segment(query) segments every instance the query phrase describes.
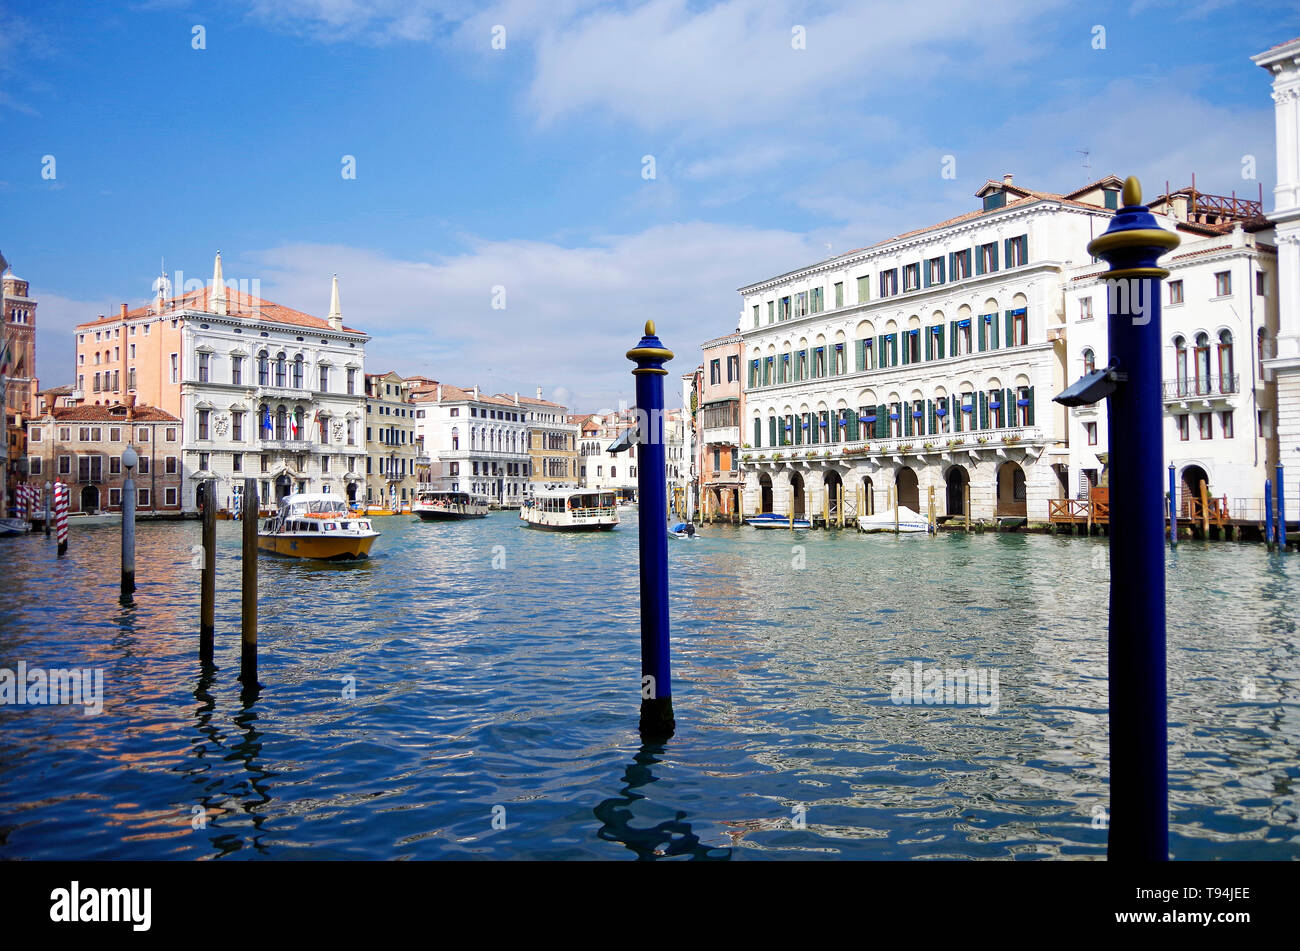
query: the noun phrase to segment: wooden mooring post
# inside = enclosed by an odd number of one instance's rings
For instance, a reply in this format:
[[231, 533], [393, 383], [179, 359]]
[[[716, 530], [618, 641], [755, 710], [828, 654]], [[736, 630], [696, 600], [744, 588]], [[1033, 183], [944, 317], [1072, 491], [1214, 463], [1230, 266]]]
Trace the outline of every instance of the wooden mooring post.
[[201, 536], [200, 627], [199, 650], [201, 663], [208, 666], [213, 663], [215, 625], [216, 513], [216, 480], [206, 480], [203, 496], [204, 500], [201, 515]]
[[256, 479], [245, 478], [242, 499], [241, 525], [242, 531], [241, 565], [242, 573], [241, 600], [241, 667], [240, 680], [246, 692], [260, 687], [257, 680], [258, 571], [257, 535], [259, 514], [259, 503]]
[[1162, 403], [1161, 324], [1162, 280], [1170, 272], [1158, 266], [1158, 259], [1180, 243], [1179, 235], [1163, 228], [1142, 202], [1139, 180], [1130, 176], [1122, 188], [1122, 204], [1104, 234], [1089, 243], [1088, 252], [1110, 265], [1103, 275], [1108, 292], [1108, 348], [1111, 362], [1101, 392], [1075, 393], [1073, 406], [1106, 398], [1110, 443], [1109, 547], [1111, 560], [1108, 644], [1110, 766], [1108, 856], [1112, 861], [1167, 862], [1169, 845], [1165, 553], [1162, 497], [1164, 408]]

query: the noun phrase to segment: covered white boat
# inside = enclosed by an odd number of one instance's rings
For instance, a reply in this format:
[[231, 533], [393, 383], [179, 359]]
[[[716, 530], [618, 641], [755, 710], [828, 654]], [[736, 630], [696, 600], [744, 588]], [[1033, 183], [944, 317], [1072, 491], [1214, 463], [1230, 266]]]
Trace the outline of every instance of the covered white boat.
[[790, 516], [773, 512], [756, 514], [747, 518], [746, 523], [753, 528], [764, 529], [811, 529], [811, 521], [802, 517], [794, 517], [792, 521]]
[[485, 497], [459, 491], [427, 491], [421, 493], [410, 510], [423, 521], [450, 521], [482, 518], [486, 517], [489, 509], [488, 501]]
[[860, 531], [871, 533], [883, 532], [916, 533], [924, 533], [930, 531], [930, 525], [926, 518], [908, 507], [899, 505], [897, 509], [897, 522], [896, 524], [894, 509], [890, 509], [870, 515], [859, 516], [857, 521]]
[[613, 491], [592, 489], [548, 489], [537, 492], [520, 507], [520, 518], [527, 527], [552, 531], [599, 531], [612, 529], [620, 522]]
[[261, 551], [285, 556], [326, 560], [365, 559], [379, 533], [374, 531], [369, 519], [351, 514], [345, 501], [338, 496], [316, 493], [290, 494], [282, 500], [277, 514], [266, 520], [258, 534], [258, 546]]

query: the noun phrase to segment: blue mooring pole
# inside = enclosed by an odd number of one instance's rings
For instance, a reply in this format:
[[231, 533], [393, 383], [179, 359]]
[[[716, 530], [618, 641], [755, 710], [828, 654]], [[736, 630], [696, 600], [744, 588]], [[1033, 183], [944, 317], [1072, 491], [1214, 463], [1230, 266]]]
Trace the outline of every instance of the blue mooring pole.
[[669, 592], [668, 583], [666, 457], [664, 438], [664, 363], [673, 358], [656, 335], [653, 321], [646, 321], [644, 338], [625, 355], [638, 365], [633, 369], [639, 425], [637, 443], [640, 453], [638, 473], [642, 667], [640, 729], [644, 739], [659, 740], [670, 738], [676, 729], [672, 702], [669, 639]]
[[1171, 548], [1176, 548], [1177, 542], [1177, 525], [1175, 481], [1176, 477], [1174, 464], [1170, 463], [1168, 470], [1168, 500], [1169, 534]]
[[1273, 546], [1274, 538], [1273, 501], [1271, 481], [1266, 479], [1264, 485], [1264, 514], [1266, 541], [1267, 549], [1271, 551]]
[[1089, 252], [1107, 262], [1109, 356], [1116, 371], [1116, 387], [1107, 399], [1110, 440], [1110, 539], [1111, 579], [1109, 613], [1110, 801], [1108, 856], [1113, 861], [1168, 861], [1165, 557], [1163, 523], [1163, 414], [1161, 380], [1161, 281], [1170, 272], [1156, 265], [1160, 256], [1180, 243], [1178, 235], [1162, 228], [1142, 202], [1139, 180], [1130, 176], [1123, 186], [1123, 207], [1115, 214], [1106, 232], [1088, 244]]
[[1276, 467], [1277, 519], [1277, 538], [1279, 551], [1285, 552], [1287, 547], [1284, 484], [1284, 467], [1279, 463]]

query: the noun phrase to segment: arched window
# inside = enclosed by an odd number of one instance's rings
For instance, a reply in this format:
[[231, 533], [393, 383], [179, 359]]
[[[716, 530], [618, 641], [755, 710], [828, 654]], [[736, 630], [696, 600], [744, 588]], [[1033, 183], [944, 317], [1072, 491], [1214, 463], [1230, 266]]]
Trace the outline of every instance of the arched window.
[[294, 388], [301, 389], [303, 385], [304, 360], [301, 354], [295, 356], [292, 371], [292, 385]]
[[275, 369], [275, 385], [283, 388], [286, 384], [286, 356], [284, 352], [281, 352], [277, 355]]
[[282, 405], [277, 408], [275, 423], [275, 439], [280, 440], [286, 439], [287, 419], [287, 412], [285, 407]]
[[297, 429], [297, 434], [296, 438], [299, 440], [306, 440], [304, 420], [304, 411], [302, 407], [297, 407], [294, 411], [294, 417]]
[[266, 350], [262, 350], [257, 354], [258, 368], [258, 386], [269, 386], [269, 365], [268, 354]]
[[267, 439], [272, 438], [268, 430], [269, 412], [269, 406], [265, 403], [261, 403], [258, 409], [256, 424], [259, 439]]
[[1095, 352], [1090, 348], [1086, 348], [1083, 352], [1083, 370], [1084, 374], [1089, 374], [1095, 371]]
[[1230, 393], [1235, 392], [1235, 381], [1233, 365], [1232, 342], [1232, 335], [1230, 331], [1225, 329], [1219, 333], [1218, 356], [1218, 365], [1220, 384], [1220, 393]]
[[459, 432], [457, 427], [453, 427], [451, 431], [451, 450], [459, 450]]
[[1188, 358], [1185, 339], [1181, 336], [1176, 336], [1173, 342], [1175, 353], [1175, 367], [1177, 383], [1177, 391], [1179, 396], [1188, 396]]
[[1196, 390], [1197, 395], [1204, 395], [1210, 393], [1210, 351], [1209, 338], [1206, 333], [1202, 332], [1196, 335], [1194, 352], [1195, 368]]

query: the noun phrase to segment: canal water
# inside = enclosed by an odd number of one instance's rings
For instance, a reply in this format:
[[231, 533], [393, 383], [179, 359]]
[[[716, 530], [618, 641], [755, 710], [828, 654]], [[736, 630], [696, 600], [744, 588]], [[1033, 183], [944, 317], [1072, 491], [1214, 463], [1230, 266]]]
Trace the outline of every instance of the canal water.
[[[869, 536], [705, 526], [699, 540], [670, 540], [676, 736], [664, 746], [642, 747], [637, 730], [639, 672], [636, 514], [611, 534], [565, 535], [528, 531], [505, 511], [478, 522], [441, 525], [377, 518], [383, 534], [368, 563], [328, 565], [261, 559], [260, 695], [240, 696], [238, 523], [218, 522], [217, 672], [204, 678], [197, 660], [197, 522], [140, 525], [136, 606], [118, 605], [118, 531], [109, 527], [75, 528], [65, 560], [42, 535], [0, 540], [0, 667], [102, 669], [105, 707], [98, 716], [67, 706], [0, 706], [0, 859], [416, 858], [553, 859], [877, 859], [1104, 858], [1107, 796], [1106, 629], [1108, 573], [1106, 540], [1026, 535]], [[1271, 555], [1258, 545], [1185, 542], [1168, 558], [1172, 851], [1176, 859], [1300, 859], [1296, 782], [1300, 769], [1300, 647], [1294, 603], [1300, 557]], [[971, 668], [986, 689], [963, 703], [927, 703], [925, 672]]]

